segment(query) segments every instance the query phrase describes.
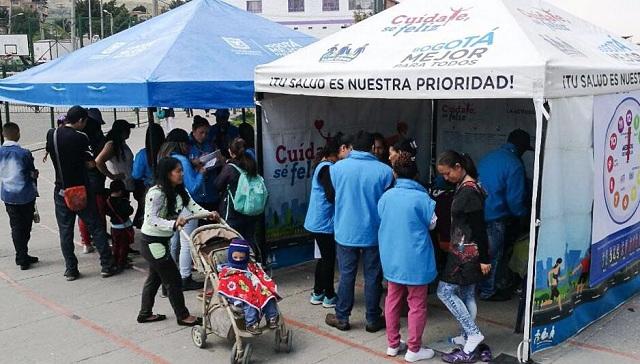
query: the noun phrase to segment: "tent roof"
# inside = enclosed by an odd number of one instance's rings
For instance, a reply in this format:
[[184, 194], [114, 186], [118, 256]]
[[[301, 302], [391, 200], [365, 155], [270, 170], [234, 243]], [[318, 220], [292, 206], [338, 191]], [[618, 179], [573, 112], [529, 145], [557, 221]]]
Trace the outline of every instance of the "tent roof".
[[543, 1], [535, 0], [405, 0], [398, 5], [271, 63], [256, 68], [256, 88], [259, 92], [344, 97], [416, 99], [425, 98], [527, 98], [590, 95], [640, 89], [640, 48]]
[[312, 42], [313, 38], [232, 6], [219, 0], [194, 0], [173, 10], [58, 59], [0, 81], [0, 98], [5, 101], [46, 105], [127, 106], [147, 107], [154, 106], [205, 108], [244, 107], [253, 105], [253, 82], [255, 66], [272, 61]]

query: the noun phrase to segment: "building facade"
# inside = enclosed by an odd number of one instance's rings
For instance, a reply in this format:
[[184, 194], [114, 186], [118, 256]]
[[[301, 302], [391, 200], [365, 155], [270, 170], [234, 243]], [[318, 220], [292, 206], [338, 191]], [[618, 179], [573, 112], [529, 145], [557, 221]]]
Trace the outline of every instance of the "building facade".
[[[301, 32], [308, 34], [317, 38], [321, 38], [336, 32], [353, 24], [356, 16], [360, 14], [371, 14], [381, 8], [385, 7], [386, 3], [380, 0], [223, 0], [228, 3], [244, 10], [257, 14]], [[387, 3], [395, 1], [386, 0]]]

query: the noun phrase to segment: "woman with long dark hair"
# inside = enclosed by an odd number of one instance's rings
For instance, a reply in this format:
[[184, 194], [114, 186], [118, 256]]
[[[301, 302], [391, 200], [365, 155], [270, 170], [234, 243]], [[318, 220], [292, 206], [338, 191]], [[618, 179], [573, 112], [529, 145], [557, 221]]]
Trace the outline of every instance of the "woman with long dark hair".
[[132, 176], [133, 164], [133, 154], [126, 141], [130, 136], [131, 130], [136, 126], [124, 120], [119, 119], [114, 122], [111, 130], [107, 133], [106, 142], [96, 159], [96, 166], [100, 172], [112, 180], [122, 180], [125, 184], [127, 192], [133, 192], [135, 188], [134, 180]]
[[346, 140], [342, 133], [338, 133], [333, 137], [331, 137], [317, 157], [314, 166], [309, 203], [305, 220], [304, 228], [311, 233], [320, 252], [320, 258], [317, 262], [315, 272], [315, 281], [313, 290], [310, 296], [311, 305], [321, 305], [325, 308], [332, 308], [336, 306], [337, 298], [334, 287], [334, 275], [336, 259], [336, 246], [333, 223], [335, 194], [329, 174], [329, 168], [340, 159], [345, 159], [348, 155], [350, 142]]
[[190, 196], [184, 184], [184, 174], [181, 162], [175, 158], [163, 158], [158, 163], [156, 185], [149, 189], [146, 196], [145, 215], [142, 231], [141, 254], [149, 264], [149, 273], [143, 288], [141, 308], [137, 319], [138, 323], [144, 323], [164, 320], [167, 316], [153, 313], [153, 308], [158, 288], [162, 285], [166, 288], [169, 300], [175, 313], [178, 325], [191, 326], [201, 324], [202, 319], [191, 315], [185, 305], [181, 277], [175, 262], [171, 257], [169, 250], [169, 240], [178, 229], [185, 226], [187, 220], [180, 215], [184, 208], [192, 214], [209, 213], [209, 220], [219, 220], [219, 215], [215, 212], [210, 212], [197, 205]]
[[134, 197], [138, 201], [138, 206], [134, 220], [134, 225], [141, 229], [144, 210], [144, 196], [149, 188], [153, 186], [154, 182], [154, 170], [157, 163], [157, 157], [161, 146], [165, 141], [165, 135], [162, 127], [158, 124], [153, 123], [148, 126], [145, 138], [145, 147], [140, 150], [134, 158], [132, 175], [135, 184]]
[[258, 175], [257, 166], [256, 162], [246, 151], [246, 143], [244, 139], [237, 137], [230, 143], [228, 151], [231, 158], [227, 162], [215, 180], [216, 189], [219, 191], [221, 199], [219, 211], [229, 225], [243, 236], [246, 240], [254, 242], [255, 225], [257, 220], [257, 216], [244, 215], [236, 211], [230, 197], [236, 191], [240, 177], [240, 173], [239, 169], [247, 173], [248, 177], [254, 177]]
[[[451, 243], [444, 271], [441, 274], [437, 292], [439, 298], [459, 322], [463, 332], [460, 336], [452, 338], [452, 342], [464, 346], [442, 356], [443, 361], [451, 363], [471, 363], [476, 361], [476, 350], [484, 338], [475, 320], [477, 309], [475, 298], [475, 285], [485, 279], [491, 268], [488, 250], [488, 240], [484, 215], [484, 203], [486, 194], [477, 182], [478, 172], [470, 156], [452, 151], [446, 151], [440, 155], [437, 161], [437, 169], [446, 181], [457, 185], [451, 208]], [[491, 355], [483, 351], [480, 356]]]

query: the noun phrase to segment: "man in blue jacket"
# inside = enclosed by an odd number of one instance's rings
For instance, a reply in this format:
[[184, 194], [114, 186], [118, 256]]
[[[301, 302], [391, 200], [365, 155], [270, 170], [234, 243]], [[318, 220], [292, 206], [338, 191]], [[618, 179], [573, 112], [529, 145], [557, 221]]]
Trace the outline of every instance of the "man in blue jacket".
[[529, 211], [526, 202], [526, 182], [525, 169], [521, 157], [525, 152], [534, 150], [530, 143], [530, 135], [522, 129], [516, 129], [509, 134], [506, 144], [488, 154], [480, 161], [478, 166], [480, 183], [487, 192], [488, 196], [485, 202], [485, 217], [489, 242], [489, 249], [492, 267], [490, 275], [479, 287], [481, 299], [496, 301], [506, 300], [510, 299], [510, 295], [505, 292], [500, 292], [497, 286], [501, 279], [498, 275], [504, 267], [500, 267], [505, 247], [505, 237], [509, 222], [514, 218], [522, 218], [528, 215]]
[[391, 168], [378, 160], [372, 153], [374, 146], [374, 138], [372, 134], [362, 131], [357, 134], [353, 146], [353, 150], [347, 158], [338, 162], [330, 167], [330, 178], [335, 191], [335, 206], [334, 229], [337, 245], [336, 250], [340, 277], [337, 295], [338, 299], [334, 314], [328, 314], [325, 321], [329, 325], [343, 331], [350, 330], [349, 318], [354, 302], [354, 292], [358, 264], [361, 258], [363, 262], [365, 281], [366, 327], [367, 332], [376, 332], [385, 327], [385, 323], [380, 307], [382, 272], [378, 244], [378, 232], [380, 221], [377, 209], [378, 202], [382, 195], [393, 183], [393, 174]]
[[31, 264], [38, 262], [38, 258], [28, 255], [28, 243], [30, 238], [35, 209], [35, 203], [37, 195], [36, 184], [38, 173], [34, 166], [34, 159], [30, 151], [21, 147], [18, 143], [20, 136], [20, 130], [17, 124], [8, 122], [3, 127], [3, 135], [6, 140], [0, 148], [0, 194], [8, 215], [11, 229], [11, 233], [16, 255], [15, 262], [23, 270], [29, 269]]

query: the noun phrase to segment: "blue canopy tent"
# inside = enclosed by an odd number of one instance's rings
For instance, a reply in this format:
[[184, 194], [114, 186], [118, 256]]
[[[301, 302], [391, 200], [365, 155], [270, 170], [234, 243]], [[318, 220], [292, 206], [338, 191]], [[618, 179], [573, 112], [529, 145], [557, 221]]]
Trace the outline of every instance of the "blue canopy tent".
[[194, 0], [171, 11], [56, 60], [33, 68], [0, 81], [0, 100], [8, 102], [49, 106], [68, 106], [77, 104], [95, 107], [156, 107], [213, 108], [252, 107], [254, 103], [254, 68], [258, 65], [268, 63], [315, 41], [315, 39], [253, 14], [243, 11], [219, 0]]

